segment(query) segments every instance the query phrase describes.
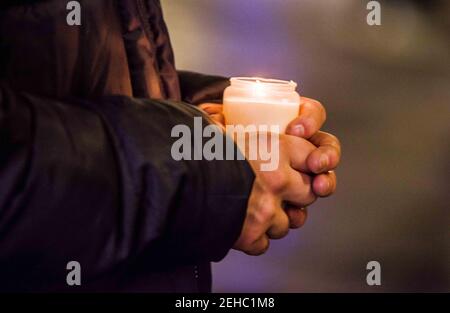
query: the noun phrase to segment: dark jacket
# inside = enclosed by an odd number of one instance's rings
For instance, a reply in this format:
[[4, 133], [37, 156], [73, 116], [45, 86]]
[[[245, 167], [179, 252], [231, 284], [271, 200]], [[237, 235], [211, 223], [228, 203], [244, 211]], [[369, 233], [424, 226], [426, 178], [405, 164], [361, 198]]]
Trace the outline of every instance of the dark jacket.
[[[0, 291], [137, 291], [190, 292], [210, 290], [210, 261], [219, 261], [224, 257], [240, 233], [254, 176], [246, 161], [175, 161], [169, 152], [175, 139], [170, 137], [172, 127], [180, 123], [193, 127], [193, 117], [203, 115], [191, 104], [219, 100], [227, 83], [226, 79], [175, 70], [171, 46], [158, 1], [130, 0], [81, 0], [81, 26], [70, 26], [66, 24], [67, 0], [19, 1], [0, 4]], [[75, 260], [81, 264], [81, 286], [69, 287], [66, 283], [67, 263]]]

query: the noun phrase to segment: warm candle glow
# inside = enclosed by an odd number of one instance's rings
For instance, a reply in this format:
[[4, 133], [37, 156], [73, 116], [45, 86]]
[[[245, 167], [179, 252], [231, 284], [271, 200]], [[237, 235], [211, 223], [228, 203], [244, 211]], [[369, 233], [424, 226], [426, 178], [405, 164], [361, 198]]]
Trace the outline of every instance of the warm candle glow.
[[299, 114], [300, 97], [295, 90], [297, 85], [296, 82], [254, 77], [240, 77], [231, 79], [231, 86], [225, 90], [224, 99], [224, 113], [227, 125], [241, 125], [245, 126], [254, 125], [258, 127], [262, 125], [267, 126], [269, 130], [271, 126], [278, 126], [281, 133], [285, 132], [287, 125]]
[[258, 79], [257, 79], [255, 84], [253, 84], [251, 85], [253, 89], [253, 93], [255, 97], [263, 97], [265, 96], [264, 87], [260, 80]]

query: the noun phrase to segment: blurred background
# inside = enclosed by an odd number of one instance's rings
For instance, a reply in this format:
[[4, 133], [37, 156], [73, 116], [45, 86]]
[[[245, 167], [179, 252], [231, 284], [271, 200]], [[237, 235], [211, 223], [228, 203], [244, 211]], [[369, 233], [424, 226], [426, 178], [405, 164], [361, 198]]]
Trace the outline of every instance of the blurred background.
[[[342, 140], [343, 160], [338, 172], [338, 191], [333, 197], [319, 200], [309, 208], [309, 220], [300, 231], [291, 231], [287, 238], [273, 242], [268, 254], [252, 258], [234, 250], [221, 262], [214, 265], [214, 292], [311, 292], [450, 291], [450, 1], [381, 1], [381, 26], [369, 26], [366, 22], [368, 0], [161, 0], [172, 39], [178, 68], [230, 76], [262, 76], [293, 80], [299, 83], [299, 93], [319, 100], [327, 107], [328, 119], [325, 129], [335, 134]], [[381, 263], [382, 286], [366, 285], [366, 264], [372, 259]]]

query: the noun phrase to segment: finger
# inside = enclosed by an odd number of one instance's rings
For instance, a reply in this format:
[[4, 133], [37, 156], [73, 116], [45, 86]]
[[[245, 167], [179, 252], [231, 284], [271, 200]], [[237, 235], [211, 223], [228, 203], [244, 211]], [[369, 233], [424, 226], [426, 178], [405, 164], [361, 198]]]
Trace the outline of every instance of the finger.
[[243, 252], [249, 255], [256, 256], [264, 254], [268, 249], [270, 245], [270, 243], [269, 239], [267, 235], [263, 235], [257, 240], [243, 250]]
[[306, 161], [308, 167], [312, 172], [317, 174], [321, 173], [325, 173], [336, 168], [340, 161], [341, 153], [341, 147], [338, 139], [334, 136], [328, 133], [324, 132], [319, 132], [309, 139], [318, 148], [309, 154]]
[[210, 117], [216, 122], [221, 124], [222, 125], [226, 124], [225, 123], [225, 119], [223, 114], [219, 113], [215, 114], [211, 114]]
[[288, 205], [285, 209], [287, 216], [288, 214], [289, 222], [289, 227], [292, 229], [300, 228], [301, 227], [305, 224], [307, 217], [307, 209], [306, 207], [302, 208], [291, 206]]
[[258, 255], [262, 254], [268, 250], [269, 246], [269, 240], [268, 235], [264, 233], [257, 238], [251, 241], [246, 240], [248, 239], [239, 238], [237, 242], [233, 245], [233, 249], [239, 250], [245, 252], [246, 254], [253, 255]]
[[308, 139], [320, 130], [326, 119], [326, 111], [322, 104], [315, 100], [303, 97], [301, 99], [301, 103], [299, 112], [299, 116], [290, 123], [287, 128], [286, 134], [292, 135]]
[[281, 194], [282, 199], [287, 202], [296, 207], [304, 207], [309, 205], [316, 201], [317, 197], [312, 188], [312, 177], [306, 174], [297, 171], [291, 170], [289, 173], [287, 185]]
[[335, 192], [337, 184], [337, 180], [336, 175], [333, 171], [330, 171], [329, 173], [317, 175], [317, 176], [313, 178], [313, 191], [317, 196], [321, 197], [325, 197], [329, 196]]
[[310, 142], [304, 139], [291, 136], [286, 136], [282, 138], [286, 140], [290, 157], [290, 164], [292, 168], [305, 173], [310, 173], [311, 171], [308, 166], [307, 162], [306, 162], [310, 154], [318, 148]]
[[207, 113], [210, 114], [215, 114], [222, 113], [222, 106], [221, 104], [209, 103], [204, 103], [198, 106]]
[[283, 209], [279, 208], [276, 213], [273, 219], [273, 223], [271, 227], [269, 229], [267, 233], [268, 237], [271, 239], [279, 239], [284, 237], [288, 234], [289, 230], [289, 219], [286, 213]]
[[250, 198], [246, 217], [240, 238], [238, 240], [238, 244], [243, 247], [247, 247], [252, 245], [267, 233], [268, 229], [271, 227], [277, 208], [281, 202], [275, 197], [269, 194], [265, 194], [258, 196], [253, 196], [257, 194], [252, 192]]

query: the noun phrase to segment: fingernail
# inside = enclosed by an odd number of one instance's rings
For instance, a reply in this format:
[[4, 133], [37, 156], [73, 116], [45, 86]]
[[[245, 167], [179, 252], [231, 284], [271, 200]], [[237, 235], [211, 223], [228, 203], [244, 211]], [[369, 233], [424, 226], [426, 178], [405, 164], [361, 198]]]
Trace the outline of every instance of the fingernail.
[[296, 136], [303, 137], [305, 134], [305, 129], [303, 125], [301, 124], [297, 124], [299, 125], [294, 126], [292, 130], [292, 134]]
[[323, 170], [328, 166], [329, 162], [328, 156], [326, 154], [322, 154], [319, 159], [319, 170]]

